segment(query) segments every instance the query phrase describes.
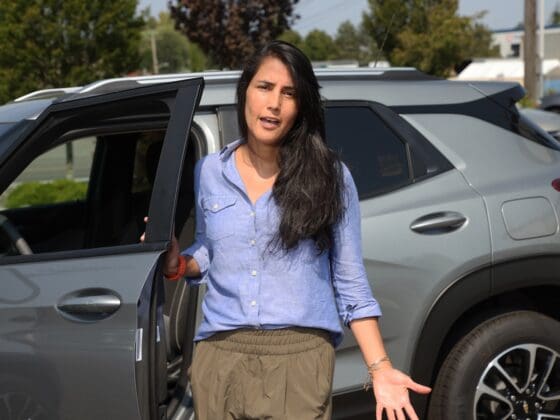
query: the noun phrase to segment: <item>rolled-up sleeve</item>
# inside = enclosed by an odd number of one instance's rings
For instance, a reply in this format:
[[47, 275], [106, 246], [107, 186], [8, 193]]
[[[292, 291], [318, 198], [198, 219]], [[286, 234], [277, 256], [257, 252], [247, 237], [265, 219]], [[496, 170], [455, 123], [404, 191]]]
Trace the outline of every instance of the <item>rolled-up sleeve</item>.
[[205, 283], [208, 270], [210, 263], [210, 256], [208, 244], [206, 236], [206, 229], [203, 211], [201, 205], [202, 199], [202, 195], [200, 187], [200, 176], [203, 160], [199, 160], [195, 166], [194, 177], [195, 207], [195, 216], [196, 226], [195, 241], [187, 248], [180, 253], [183, 255], [189, 255], [193, 257], [199, 266], [201, 273], [199, 277], [188, 277], [189, 283], [197, 284]]
[[340, 318], [347, 327], [351, 321], [356, 319], [381, 316], [381, 310], [378, 302], [374, 299], [363, 262], [361, 242], [361, 221], [358, 195], [355, 184], [347, 167], [343, 165], [344, 195], [345, 210], [342, 219], [334, 226], [333, 233], [334, 244], [331, 253], [331, 261], [332, 279], [336, 302]]

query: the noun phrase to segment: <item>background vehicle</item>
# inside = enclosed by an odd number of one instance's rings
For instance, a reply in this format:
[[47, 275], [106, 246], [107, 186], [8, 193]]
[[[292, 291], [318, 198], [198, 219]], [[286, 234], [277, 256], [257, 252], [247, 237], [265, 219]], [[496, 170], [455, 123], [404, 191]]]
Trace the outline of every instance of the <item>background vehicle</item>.
[[541, 109], [553, 112], [560, 113], [560, 93], [553, 93], [555, 94], [550, 94], [543, 97], [541, 101]]
[[[415, 400], [424, 419], [491, 419], [511, 416], [548, 419], [560, 417], [560, 257], [558, 214], [560, 203], [560, 146], [558, 141], [518, 112], [514, 103], [524, 95], [519, 85], [504, 83], [463, 83], [434, 79], [411, 69], [317, 70], [325, 102], [327, 140], [352, 170], [361, 200], [364, 263], [384, 314], [381, 325], [392, 362], [421, 382], [434, 386], [432, 397]], [[0, 108], [0, 202], [6, 203], [18, 186], [36, 177], [46, 180], [58, 170], [65, 176], [69, 144], [74, 154], [74, 178], [86, 184], [85, 193], [77, 199], [18, 206], [2, 210], [4, 234], [0, 274], [0, 412], [36, 418], [189, 418], [191, 412], [187, 374], [203, 289], [163, 281], [159, 261], [174, 228], [183, 247], [193, 239], [192, 169], [195, 161], [238, 137], [234, 100], [237, 72], [107, 80], [71, 90], [56, 99], [33, 99], [33, 95]], [[372, 393], [361, 390], [365, 372], [358, 347], [349, 332], [337, 353], [334, 418], [372, 418]], [[146, 243], [138, 244], [144, 214], [149, 214]]]

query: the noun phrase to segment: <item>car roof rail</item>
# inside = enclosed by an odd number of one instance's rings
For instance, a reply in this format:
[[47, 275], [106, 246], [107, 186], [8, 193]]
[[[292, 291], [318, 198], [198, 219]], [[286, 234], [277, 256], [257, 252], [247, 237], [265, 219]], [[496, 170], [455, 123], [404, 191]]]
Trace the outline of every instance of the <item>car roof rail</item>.
[[[140, 85], [170, 82], [199, 77], [203, 77], [206, 84], [215, 84], [235, 82], [240, 77], [241, 70], [211, 71], [187, 73], [179, 73], [115, 78], [98, 81], [83, 87], [79, 92], [81, 94], [93, 93], [97, 94], [110, 92], [137, 87]], [[414, 68], [406, 67], [360, 67], [356, 68], [315, 68], [314, 70], [318, 78], [322, 80], [353, 78], [380, 80], [441, 80], [438, 78], [424, 73]]]
[[45, 99], [58, 98], [67, 94], [78, 92], [83, 87], [77, 86], [73, 86], [75, 87], [55, 88], [45, 89], [34, 91], [19, 97], [13, 100], [13, 102], [19, 102], [31, 100]]
[[427, 74], [412, 67], [358, 67], [356, 68], [319, 68], [315, 69], [315, 73], [320, 80], [355, 78], [377, 80], [445, 80], [438, 77]]
[[115, 78], [98, 81], [86, 86], [80, 90], [80, 94], [85, 93], [106, 93], [124, 89], [137, 87], [140, 85], [171, 82], [199, 77], [203, 77], [206, 83], [223, 83], [238, 79], [241, 73], [239, 70], [233, 71], [211, 71], [187, 73], [178, 73], [142, 76], [136, 76], [119, 78]]

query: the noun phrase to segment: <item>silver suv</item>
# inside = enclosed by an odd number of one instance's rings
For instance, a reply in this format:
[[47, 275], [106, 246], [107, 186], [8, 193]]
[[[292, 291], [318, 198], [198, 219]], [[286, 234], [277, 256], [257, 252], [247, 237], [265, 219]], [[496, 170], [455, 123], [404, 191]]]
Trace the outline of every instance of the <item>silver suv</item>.
[[[234, 99], [237, 71], [107, 80], [83, 87], [37, 92], [0, 107], [0, 419], [189, 419], [193, 415], [187, 374], [203, 289], [162, 280], [161, 257], [174, 231], [184, 248], [193, 240], [193, 165], [201, 156], [215, 152], [238, 136]], [[354, 70], [316, 70], [325, 100], [327, 142], [351, 168], [361, 199], [364, 260], [374, 292], [383, 307], [382, 329], [393, 364], [435, 389], [431, 395], [414, 401], [423, 419], [560, 419], [560, 158], [560, 143], [519, 113], [514, 105], [525, 93], [519, 85], [507, 83], [462, 83], [431, 78], [412, 69]], [[361, 389], [366, 373], [356, 343], [349, 331], [337, 354], [334, 388], [334, 418], [373, 418], [372, 394]], [[146, 227], [146, 243], [137, 240]]]

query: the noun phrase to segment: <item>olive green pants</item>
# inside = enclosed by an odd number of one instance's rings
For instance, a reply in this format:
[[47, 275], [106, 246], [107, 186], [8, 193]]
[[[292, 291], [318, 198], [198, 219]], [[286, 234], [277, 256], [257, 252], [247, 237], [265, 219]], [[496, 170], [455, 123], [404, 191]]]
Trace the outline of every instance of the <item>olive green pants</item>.
[[297, 328], [274, 330], [258, 330], [244, 329], [219, 333], [197, 344], [192, 366], [191, 378], [196, 420], [249, 419], [299, 420], [316, 419], [330, 419], [332, 410], [331, 395], [335, 357], [330, 335], [324, 330]]

